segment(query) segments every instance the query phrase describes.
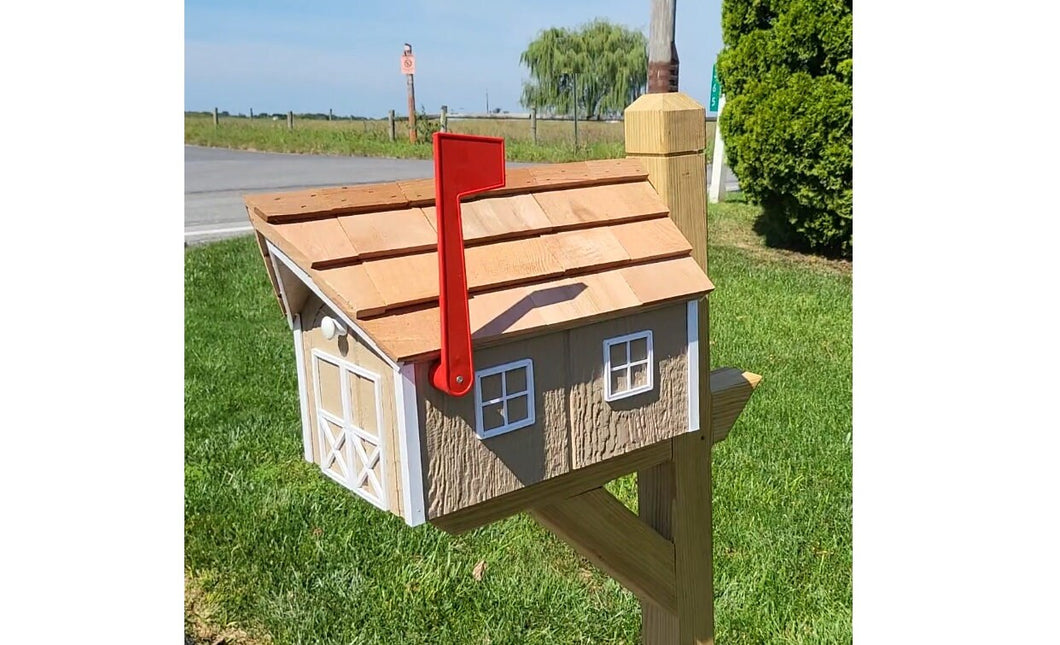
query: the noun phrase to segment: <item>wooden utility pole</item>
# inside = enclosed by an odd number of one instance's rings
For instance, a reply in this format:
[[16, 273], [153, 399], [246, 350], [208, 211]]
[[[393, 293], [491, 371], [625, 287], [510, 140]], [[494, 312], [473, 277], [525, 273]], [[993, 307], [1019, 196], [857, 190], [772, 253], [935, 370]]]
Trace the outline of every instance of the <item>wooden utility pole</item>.
[[440, 124], [440, 131], [444, 133], [448, 132], [448, 123], [447, 106], [443, 104], [440, 109], [440, 114], [439, 118]]
[[648, 50], [648, 69], [647, 92], [651, 93], [678, 92], [678, 57], [675, 42], [676, 0], [652, 0]]

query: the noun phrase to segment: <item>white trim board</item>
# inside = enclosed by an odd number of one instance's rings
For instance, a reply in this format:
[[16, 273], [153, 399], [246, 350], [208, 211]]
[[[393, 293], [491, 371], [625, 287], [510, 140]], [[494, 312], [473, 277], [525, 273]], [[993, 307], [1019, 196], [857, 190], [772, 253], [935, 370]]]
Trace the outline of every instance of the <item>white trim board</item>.
[[688, 410], [689, 432], [694, 432], [700, 430], [700, 411], [699, 404], [700, 392], [698, 324], [699, 304], [697, 300], [687, 302], [687, 333], [688, 393]]
[[400, 369], [399, 365], [377, 346], [375, 342], [349, 317], [328, 297], [320, 290], [307, 273], [299, 267], [270, 241], [266, 240], [266, 244], [270, 254], [279, 259], [315, 294], [338, 316], [356, 333], [358, 337], [392, 368], [396, 370]]
[[408, 526], [418, 526], [426, 522], [423, 465], [421, 451], [417, 393], [415, 374], [415, 363], [405, 363], [394, 372], [398, 431], [398, 439], [402, 469], [403, 515]]
[[296, 364], [299, 392], [300, 408], [302, 423], [302, 432], [304, 448], [304, 457], [306, 461], [313, 462], [310, 415], [307, 393], [307, 379], [305, 369], [305, 360], [302, 334], [301, 317], [296, 312], [293, 316], [292, 324], [295, 350]]
[[291, 308], [286, 292], [286, 288], [284, 284], [282, 273], [277, 263], [276, 256], [271, 253], [269, 253], [270, 261], [273, 267], [273, 273], [276, 279], [280, 294], [281, 301], [287, 320], [289, 328], [293, 328], [293, 317], [298, 315]]

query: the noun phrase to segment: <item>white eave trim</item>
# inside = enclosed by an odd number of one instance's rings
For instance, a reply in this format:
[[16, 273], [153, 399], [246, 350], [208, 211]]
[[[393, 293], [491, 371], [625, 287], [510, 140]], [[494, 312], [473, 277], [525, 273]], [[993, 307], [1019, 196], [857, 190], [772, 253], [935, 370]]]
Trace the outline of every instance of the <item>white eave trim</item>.
[[688, 388], [688, 410], [689, 432], [694, 432], [700, 430], [699, 406], [700, 388], [698, 323], [699, 305], [698, 299], [687, 302], [687, 338]]
[[400, 460], [403, 466], [401, 475], [402, 479], [403, 513], [406, 523], [410, 526], [417, 526], [426, 522], [423, 470], [420, 439], [415, 371], [415, 363], [404, 363], [394, 372], [396, 399]]
[[301, 415], [304, 452], [305, 461], [313, 462], [310, 414], [307, 396], [307, 381], [300, 314], [295, 313], [292, 317], [293, 334], [294, 340]]
[[299, 267], [270, 241], [266, 240], [267, 247], [271, 256], [280, 260], [285, 265], [315, 294], [356, 333], [359, 338], [392, 368], [397, 371], [401, 366], [383, 352], [369, 336], [328, 297], [321, 291], [307, 273]]

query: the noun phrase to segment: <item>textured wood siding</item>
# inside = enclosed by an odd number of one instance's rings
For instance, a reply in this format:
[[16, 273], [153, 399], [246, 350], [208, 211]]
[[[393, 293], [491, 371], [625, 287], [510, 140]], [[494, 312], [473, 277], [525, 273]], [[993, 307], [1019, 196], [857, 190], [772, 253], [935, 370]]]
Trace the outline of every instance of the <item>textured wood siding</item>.
[[[393, 369], [350, 330], [346, 336], [327, 341], [320, 328], [322, 319], [326, 316], [337, 317], [317, 296], [310, 294], [302, 311], [303, 328], [302, 339], [304, 349], [308, 404], [313, 445], [313, 461], [319, 465], [321, 460], [313, 378], [312, 349], [318, 349], [378, 375], [382, 421], [379, 433], [382, 443], [382, 460], [384, 464], [384, 480], [382, 484], [386, 489], [388, 510], [398, 515], [402, 514], [401, 468], [397, 435], [396, 408], [397, 404]], [[354, 415], [375, 415], [375, 409], [358, 411]]]
[[[476, 350], [474, 367], [478, 370], [531, 357], [533, 361], [536, 417], [534, 425], [484, 440], [475, 435], [475, 391], [461, 398], [447, 396], [429, 384], [427, 363], [417, 365], [416, 381], [420, 400], [421, 440], [424, 448], [427, 518], [437, 518], [554, 477], [657, 442], [687, 431], [687, 309], [684, 303], [569, 330]], [[611, 402], [604, 401], [604, 340], [650, 329], [653, 335], [653, 390]]]
[[[580, 468], [658, 442], [688, 429], [687, 355], [687, 308], [683, 304], [570, 330], [570, 414], [572, 430], [572, 468]], [[653, 333], [653, 387], [650, 391], [609, 402], [604, 399], [603, 346], [604, 340], [651, 329]]]
[[488, 439], [479, 439], [475, 432], [475, 397], [473, 391], [464, 397], [449, 397], [429, 384], [426, 362], [417, 366], [417, 390], [425, 400], [425, 409], [421, 414], [426, 461], [427, 517], [434, 518], [487, 500], [570, 470], [570, 458], [566, 370], [566, 333], [547, 335], [475, 351], [474, 357], [476, 370], [533, 357], [535, 421], [533, 425]]

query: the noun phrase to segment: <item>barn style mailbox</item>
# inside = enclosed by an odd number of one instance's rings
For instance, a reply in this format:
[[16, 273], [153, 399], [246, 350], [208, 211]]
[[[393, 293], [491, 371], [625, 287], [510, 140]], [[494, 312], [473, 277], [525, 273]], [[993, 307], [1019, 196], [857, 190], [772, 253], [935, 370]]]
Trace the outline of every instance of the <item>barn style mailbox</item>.
[[[502, 140], [440, 133], [434, 135], [435, 178], [246, 196], [245, 202], [277, 298], [293, 333], [301, 406], [304, 457], [353, 494], [415, 526], [426, 522], [455, 534], [525, 510], [636, 593], [645, 604], [645, 628], [690, 635], [691, 643], [714, 628], [699, 618], [682, 619], [680, 516], [707, 524], [691, 528], [687, 543], [702, 572], [710, 572], [709, 445], [725, 436], [759, 378], [731, 367], [706, 374], [705, 298], [714, 288], [650, 175], [652, 162], [634, 158], [505, 169]], [[642, 497], [670, 499], [661, 522], [643, 500], [640, 519], [600, 487], [609, 480], [639, 470]], [[701, 463], [683, 475], [676, 442], [683, 437], [697, 440]], [[682, 482], [693, 482], [700, 499], [706, 481], [706, 498], [681, 504]], [[684, 601], [690, 612], [713, 601], [686, 584], [693, 597]], [[666, 132], [666, 110], [648, 109], [659, 121]]]

